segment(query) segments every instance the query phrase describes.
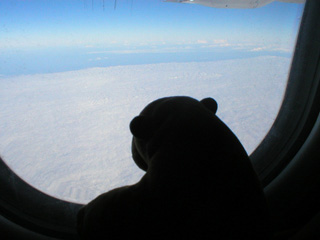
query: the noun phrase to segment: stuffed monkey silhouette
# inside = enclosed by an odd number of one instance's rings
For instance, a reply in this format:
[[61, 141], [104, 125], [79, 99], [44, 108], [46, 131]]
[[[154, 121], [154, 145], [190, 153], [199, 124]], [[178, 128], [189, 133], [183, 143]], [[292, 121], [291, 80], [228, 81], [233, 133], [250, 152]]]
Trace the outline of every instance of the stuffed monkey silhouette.
[[248, 156], [240, 142], [232, 132], [216, 115], [217, 103], [213, 98], [207, 98], [199, 101], [189, 97], [178, 96], [158, 99], [146, 106], [140, 114], [131, 121], [130, 128], [133, 135], [132, 144], [132, 156], [137, 166], [146, 172], [139, 182], [133, 185], [118, 188], [102, 194], [82, 208], [78, 214], [78, 232], [82, 239], [136, 239], [142, 237], [150, 239], [217, 239], [269, 239], [270, 233], [267, 206], [262, 188]]

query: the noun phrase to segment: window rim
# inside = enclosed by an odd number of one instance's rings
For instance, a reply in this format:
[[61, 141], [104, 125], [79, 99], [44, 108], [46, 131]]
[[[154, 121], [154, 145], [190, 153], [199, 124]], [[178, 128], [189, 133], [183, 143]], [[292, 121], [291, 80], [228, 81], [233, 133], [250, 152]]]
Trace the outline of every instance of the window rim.
[[36, 189], [23, 180], [10, 169], [0, 157], [0, 187], [1, 191], [0, 200], [0, 213], [4, 218], [29, 230], [52, 237], [56, 237], [62, 239], [77, 239], [76, 226], [76, 216], [78, 211], [83, 205], [62, 200], [48, 195]]
[[274, 178], [280, 174], [298, 152], [309, 135], [317, 119], [320, 109], [320, 82], [318, 77], [320, 70], [319, 66], [320, 64], [320, 18], [318, 14], [320, 10], [319, 1], [310, 1], [308, 0], [305, 5], [304, 12], [301, 20], [300, 27], [289, 76], [285, 93], [279, 112], [271, 128], [263, 140], [253, 152], [250, 156], [253, 165], [264, 187], [266, 187]]
[[[307, 0], [305, 6], [291, 68], [284, 99], [281, 106], [279, 113], [270, 130], [264, 139], [250, 156], [253, 164], [265, 188], [287, 165], [293, 157], [297, 153], [308, 136], [317, 119], [320, 108], [320, 92], [319, 79], [315, 79], [320, 70], [320, 40], [317, 45], [312, 37], [315, 31], [320, 35], [320, 27], [316, 28], [317, 24], [319, 25], [320, 16], [317, 16], [320, 9], [320, 1], [311, 1]], [[78, 211], [83, 205], [55, 198], [39, 191], [24, 181], [11, 170], [0, 157], [0, 185], [2, 194], [0, 196], [0, 214], [10, 221], [32, 231], [52, 237], [63, 239], [79, 239], [76, 230], [76, 215]], [[296, 91], [300, 89], [302, 83], [308, 82], [308, 89], [303, 104], [293, 101], [301, 95]], [[296, 118], [294, 123], [290, 123], [291, 129], [286, 131], [281, 131], [281, 128], [288, 125], [288, 122], [292, 120], [292, 116]], [[291, 112], [292, 108], [297, 110]], [[271, 154], [272, 150], [276, 153]], [[306, 85], [303, 89], [307, 89]], [[282, 143], [280, 147], [279, 142]]]

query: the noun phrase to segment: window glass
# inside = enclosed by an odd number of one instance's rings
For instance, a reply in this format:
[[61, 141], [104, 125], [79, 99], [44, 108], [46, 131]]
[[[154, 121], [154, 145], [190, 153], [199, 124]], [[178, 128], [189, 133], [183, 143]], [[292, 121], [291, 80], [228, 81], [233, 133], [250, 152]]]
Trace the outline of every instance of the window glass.
[[179, 95], [188, 95], [200, 100], [206, 97], [214, 97], [219, 105], [217, 114], [234, 131], [250, 154], [266, 135], [276, 117], [282, 101], [304, 4], [276, 2], [254, 9], [225, 9], [208, 7], [196, 4], [184, 4], [159, 1], [139, 0], [106, 1], [96, 0], [2, 0], [0, 7], [0, 154], [15, 173], [36, 188], [48, 194], [65, 200], [86, 203], [101, 193], [113, 188], [137, 182], [144, 173], [132, 161], [130, 150], [131, 136], [128, 126], [131, 119], [139, 113], [146, 104], [160, 97]]

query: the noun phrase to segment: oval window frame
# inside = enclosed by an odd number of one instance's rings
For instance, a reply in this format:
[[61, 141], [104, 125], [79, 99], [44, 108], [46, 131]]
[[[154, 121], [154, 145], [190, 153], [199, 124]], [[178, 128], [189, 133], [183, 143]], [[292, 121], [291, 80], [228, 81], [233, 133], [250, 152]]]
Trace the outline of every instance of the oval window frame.
[[255, 169], [259, 176], [263, 186], [267, 186], [288, 164], [297, 153], [309, 135], [317, 119], [320, 108], [320, 85], [317, 76], [318, 68], [320, 60], [320, 45], [319, 47], [320, 33], [319, 18], [318, 14], [320, 10], [318, 1], [307, 1], [305, 7], [301, 23], [293, 59], [286, 89], [282, 104], [278, 114], [271, 128], [263, 140], [250, 156]]
[[[303, 17], [301, 23], [287, 87], [282, 105], [278, 115], [272, 127], [262, 142], [250, 156], [253, 164], [264, 186], [266, 186], [281, 172], [299, 150], [311, 131], [316, 121], [320, 108], [320, 89], [319, 80], [316, 76], [320, 65], [320, 44], [316, 42], [320, 37], [320, 27], [316, 28], [320, 21], [320, 1], [306, 1]], [[79, 209], [83, 205], [57, 199], [41, 192], [31, 186], [14, 173], [0, 157], [0, 186], [1, 190], [0, 201], [0, 214], [8, 220], [31, 231], [51, 237], [62, 239], [78, 239], [76, 231], [76, 215]], [[303, 102], [294, 100], [303, 98]], [[289, 122], [294, 118], [295, 122]]]

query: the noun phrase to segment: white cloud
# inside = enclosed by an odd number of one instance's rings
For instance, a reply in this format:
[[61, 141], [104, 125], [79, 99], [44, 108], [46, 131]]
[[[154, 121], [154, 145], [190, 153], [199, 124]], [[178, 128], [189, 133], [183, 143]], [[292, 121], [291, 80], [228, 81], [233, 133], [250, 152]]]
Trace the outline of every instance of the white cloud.
[[256, 47], [258, 48], [254, 48], [249, 51], [256, 52], [266, 50], [266, 47]]
[[289, 53], [293, 51], [292, 50], [288, 48], [273, 48], [272, 51], [276, 51], [285, 52]]
[[219, 44], [228, 44], [228, 41], [224, 39], [217, 39], [212, 41], [214, 42], [212, 43]]
[[271, 45], [267, 46], [261, 46], [255, 47], [250, 50], [252, 52], [269, 51], [284, 52], [288, 53], [292, 52], [292, 49], [288, 48], [290, 47], [279, 47], [275, 45]]
[[197, 40], [196, 42], [197, 44], [201, 44], [205, 47], [224, 47], [231, 46], [231, 45], [227, 40], [223, 39], [215, 39], [213, 40]]
[[277, 113], [285, 87], [290, 59], [278, 57], [259, 57], [257, 58], [199, 63], [172, 63], [96, 68], [67, 72], [3, 78], [0, 82], [0, 94], [3, 100], [0, 106], [1, 123], [0, 144], [0, 152], [15, 172], [25, 180], [42, 191], [63, 199], [85, 203], [101, 193], [116, 187], [134, 183], [139, 180], [143, 173], [135, 165], [131, 157], [130, 148], [131, 135], [128, 126], [131, 119], [142, 110], [145, 105], [156, 98], [173, 95], [188, 95], [200, 99], [211, 96], [219, 102], [218, 116], [222, 118], [240, 139], [249, 153], [254, 149], [269, 129]]
[[209, 42], [206, 40], [197, 40], [197, 43], [200, 44], [207, 44]]
[[99, 57], [95, 58], [90, 58], [89, 60], [90, 62], [95, 61], [99, 61], [108, 59], [108, 57]]

